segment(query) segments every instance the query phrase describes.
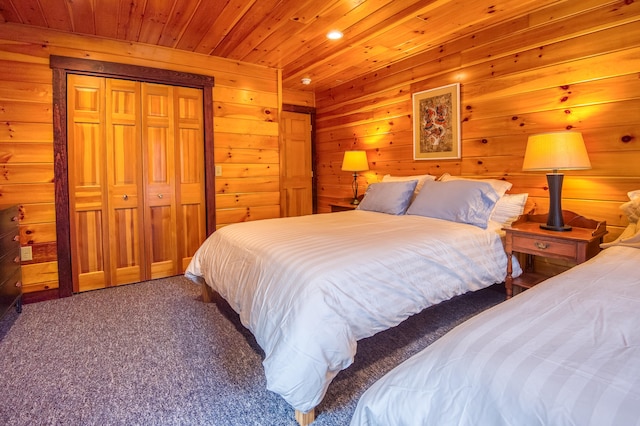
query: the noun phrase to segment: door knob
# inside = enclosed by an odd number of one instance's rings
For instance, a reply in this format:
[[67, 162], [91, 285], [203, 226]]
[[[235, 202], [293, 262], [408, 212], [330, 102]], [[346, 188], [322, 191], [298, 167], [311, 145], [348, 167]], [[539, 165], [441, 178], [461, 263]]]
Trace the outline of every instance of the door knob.
[[163, 194], [159, 193], [161, 194], [156, 195], [158, 196], [158, 198], [162, 199], [163, 198]]
[[128, 200], [128, 198], [129, 198], [127, 194], [124, 194], [122, 198], [124, 199], [122, 200]]

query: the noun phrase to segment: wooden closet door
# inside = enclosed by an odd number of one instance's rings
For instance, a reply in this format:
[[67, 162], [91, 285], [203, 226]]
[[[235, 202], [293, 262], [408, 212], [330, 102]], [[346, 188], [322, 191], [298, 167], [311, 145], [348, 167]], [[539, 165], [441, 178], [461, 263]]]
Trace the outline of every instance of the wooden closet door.
[[202, 90], [177, 86], [174, 90], [176, 103], [176, 164], [178, 185], [176, 192], [176, 197], [178, 209], [177, 221], [178, 225], [177, 231], [178, 245], [179, 273], [184, 273], [193, 255], [206, 237], [206, 215], [204, 173], [204, 134], [203, 111], [203, 97]]
[[75, 75], [68, 75], [68, 136], [72, 261], [74, 292], [83, 291], [176, 275], [184, 272], [192, 256], [206, 237], [206, 210], [204, 180], [204, 149], [203, 98], [201, 90], [124, 80]]
[[150, 268], [150, 279], [178, 275], [177, 241], [176, 234], [177, 228], [176, 212], [175, 151], [174, 87], [148, 83], [142, 83], [142, 134], [143, 168], [145, 198], [144, 209], [144, 227], [147, 262]]
[[111, 266], [110, 285], [118, 285], [142, 281], [149, 276], [143, 243], [144, 239], [143, 231], [144, 215], [143, 205], [141, 131], [140, 118], [141, 114], [140, 83], [126, 80], [106, 79], [106, 167], [108, 187], [109, 247]]
[[75, 75], [69, 75], [67, 88], [68, 155], [69, 169], [70, 235], [72, 251], [73, 288], [74, 292], [90, 290], [105, 287], [109, 282], [110, 260], [108, 254], [109, 235], [107, 205], [107, 184], [105, 180], [105, 128], [104, 121], [105, 95], [105, 80], [101, 78]]

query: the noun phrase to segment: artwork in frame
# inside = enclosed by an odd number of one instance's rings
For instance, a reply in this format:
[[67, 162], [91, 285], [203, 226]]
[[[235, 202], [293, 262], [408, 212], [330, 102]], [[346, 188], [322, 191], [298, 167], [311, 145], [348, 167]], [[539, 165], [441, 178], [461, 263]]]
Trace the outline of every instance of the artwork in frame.
[[414, 160], [444, 159], [457, 159], [461, 158], [460, 147], [460, 83], [453, 84], [413, 94], [413, 126]]

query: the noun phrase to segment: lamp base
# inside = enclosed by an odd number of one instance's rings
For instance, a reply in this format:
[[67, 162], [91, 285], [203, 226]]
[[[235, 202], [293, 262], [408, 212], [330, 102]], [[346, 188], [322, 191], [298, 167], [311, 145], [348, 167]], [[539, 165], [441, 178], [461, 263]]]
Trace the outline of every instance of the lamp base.
[[561, 194], [564, 175], [556, 172], [547, 174], [547, 178], [550, 195], [550, 209], [548, 215], [547, 224], [540, 224], [540, 228], [546, 230], [562, 232], [571, 231], [572, 227], [564, 224], [561, 202]]
[[545, 224], [541, 224], [540, 227], [542, 229], [554, 231], [561, 231], [559, 232], [567, 231], [571, 231], [572, 227], [568, 225], [558, 226], [551, 225]]
[[359, 200], [356, 198], [354, 198], [351, 202], [350, 204], [355, 205], [356, 205], [360, 204], [360, 200]]

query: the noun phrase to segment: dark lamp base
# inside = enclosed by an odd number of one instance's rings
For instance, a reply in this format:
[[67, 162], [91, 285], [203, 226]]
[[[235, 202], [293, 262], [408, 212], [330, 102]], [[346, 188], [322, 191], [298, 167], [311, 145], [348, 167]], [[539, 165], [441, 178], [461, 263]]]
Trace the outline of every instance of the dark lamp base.
[[554, 231], [558, 231], [562, 232], [571, 231], [573, 227], [566, 225], [560, 226], [556, 226], [545, 224], [541, 224], [540, 227], [542, 229]]
[[359, 200], [356, 198], [354, 198], [351, 202], [352, 205], [356, 205], [360, 204], [360, 200]]

